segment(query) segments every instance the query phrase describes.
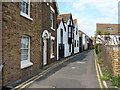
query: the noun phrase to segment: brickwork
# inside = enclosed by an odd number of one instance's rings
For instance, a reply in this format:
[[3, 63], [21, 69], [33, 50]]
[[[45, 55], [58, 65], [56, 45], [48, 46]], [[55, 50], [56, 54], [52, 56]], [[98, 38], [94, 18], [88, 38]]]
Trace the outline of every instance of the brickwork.
[[[34, 21], [29, 20], [22, 16], [20, 16], [20, 3], [18, 2], [15, 3], [13, 2], [10, 3], [4, 2], [2, 6], [3, 8], [3, 47], [3, 62], [5, 62], [5, 64], [3, 74], [3, 85], [6, 85], [10, 83], [20, 79], [24, 77], [25, 76], [29, 75], [40, 69], [43, 65], [43, 45], [42, 34], [44, 30], [47, 30], [52, 33], [50, 34], [56, 37], [56, 31], [51, 31], [50, 26], [50, 10], [49, 6], [45, 3], [31, 2], [30, 11], [30, 15], [33, 20]], [[23, 35], [27, 35], [31, 37], [30, 40], [30, 60], [33, 64], [33, 66], [24, 69], [20, 69], [21, 57], [21, 50], [20, 52], [21, 44], [21, 36]], [[55, 47], [54, 51], [55, 55], [55, 58], [51, 59], [50, 58], [50, 40], [48, 40], [48, 46], [47, 44], [48, 50], [48, 56], [47, 61], [48, 59], [48, 64], [56, 60], [56, 40], [54, 46]], [[55, 23], [56, 21], [56, 17], [53, 18]], [[56, 23], [54, 24], [55, 30], [56, 28]], [[54, 15], [56, 16], [56, 14]]]
[[[0, 0], [0, 63], [2, 63], [2, 2]], [[2, 89], [2, 71], [0, 69], [0, 90]]]
[[[102, 34], [106, 33], [104, 32], [109, 32], [111, 36], [112, 35], [118, 35], [118, 28], [120, 25], [120, 24], [106, 24], [102, 23], [104, 24], [100, 23], [97, 23], [97, 29], [95, 30], [99, 31], [97, 30], [101, 31]], [[112, 30], [107, 30], [108, 27], [112, 28]]]
[[113, 64], [112, 62], [113, 66], [113, 75], [116, 77], [120, 76], [120, 63], [119, 54], [119, 50], [120, 48], [118, 47], [113, 47]]

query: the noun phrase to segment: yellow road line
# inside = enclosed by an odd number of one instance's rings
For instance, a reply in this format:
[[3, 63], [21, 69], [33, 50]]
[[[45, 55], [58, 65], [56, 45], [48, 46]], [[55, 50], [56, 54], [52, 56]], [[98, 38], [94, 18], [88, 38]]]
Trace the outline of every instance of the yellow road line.
[[35, 76], [26, 81], [12, 89], [13, 90], [16, 88], [18, 88], [25, 84], [26, 83], [32, 80], [33, 79], [37, 78], [40, 74], [42, 74], [47, 71], [51, 68], [55, 66], [57, 64], [54, 65], [51, 67], [42, 72]]
[[[98, 67], [100, 74], [101, 77], [103, 77], [103, 74], [100, 66], [98, 62], [98, 59], [96, 54], [95, 52], [96, 58], [96, 59]], [[105, 87], [106, 88], [108, 88], [108, 86], [105, 80], [102, 80], [103, 84]]]
[[[29, 85], [36, 81], [37, 79], [39, 79], [47, 73], [63, 63], [66, 61], [70, 59], [67, 59], [59, 63], [58, 63], [58, 65], [55, 65], [56, 66], [47, 71], [47, 72], [41, 75], [33, 80], [22, 86], [21, 88], [24, 88]], [[73, 57], [70, 57], [70, 58], [73, 58]], [[76, 55], [77, 56], [77, 55]], [[75, 56], [74, 57], [75, 57]]]
[[[98, 63], [98, 68], [100, 72], [101, 77], [103, 77], [103, 75], [99, 64]], [[107, 84], [105, 80], [102, 80], [105, 87], [106, 88], [108, 88]]]
[[21, 87], [19, 88], [24, 88], [29, 85], [33, 83], [34, 82], [39, 79], [47, 73], [56, 67], [58, 66], [56, 64], [56, 66], [46, 72], [33, 80], [29, 82]]
[[96, 73], [98, 78], [98, 80], [101, 90], [103, 88], [102, 85], [102, 81], [101, 83], [100, 76], [98, 70], [96, 59], [95, 60]]
[[[77, 56], [80, 55], [82, 53], [75, 55], [65, 59], [65, 60], [61, 61], [61, 62], [57, 63], [51, 67], [49, 68], [44, 71], [38, 74], [39, 74], [29, 79], [27, 81], [24, 82], [23, 83], [10, 90], [14, 90], [18, 88], [23, 87], [23, 84], [25, 88], [27, 85], [31, 84], [32, 82], [36, 80], [36, 78], [38, 78], [39, 77], [40, 78], [40, 76], [42, 77], [44, 75], [56, 67], [68, 60]], [[45, 72], [47, 72], [45, 73]], [[43, 74], [41, 75], [41, 74]], [[52, 64], [51, 64], [52, 65]], [[40, 76], [39, 76], [40, 75]], [[27, 84], [26, 84], [27, 83]]]

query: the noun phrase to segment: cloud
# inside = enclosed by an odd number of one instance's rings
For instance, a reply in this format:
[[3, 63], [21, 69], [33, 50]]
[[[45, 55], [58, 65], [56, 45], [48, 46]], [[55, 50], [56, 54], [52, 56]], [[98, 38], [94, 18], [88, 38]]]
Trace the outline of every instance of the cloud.
[[83, 11], [84, 10], [88, 9], [89, 8], [88, 5], [90, 5], [90, 6], [95, 8], [101, 12], [103, 16], [104, 15], [107, 16], [113, 18], [111, 17], [115, 18], [116, 16], [117, 14], [118, 16], [118, 4], [119, 0], [79, 0], [75, 2], [74, 2], [72, 7], [77, 10]]
[[[80, 13], [79, 14], [77, 13], [74, 14], [78, 20], [79, 28], [83, 30], [83, 31], [89, 35], [93, 34], [91, 35], [93, 35], [94, 32], [95, 34], [96, 28], [96, 23], [117, 23], [118, 19], [118, 1], [120, 0], [76, 0], [78, 1], [74, 2], [72, 7], [79, 12], [83, 12], [88, 12], [88, 8], [90, 10], [89, 8], [93, 8], [100, 12], [100, 15], [97, 16], [101, 16], [99, 18], [89, 17], [89, 15], [92, 13], [88, 13], [88, 16], [87, 18], [82, 16], [81, 14], [80, 16]], [[94, 12], [96, 16], [97, 15], [98, 14]]]
[[[118, 23], [118, 1], [120, 0], [74, 0], [76, 1], [72, 1], [72, 7], [67, 7], [67, 10], [71, 11], [72, 15], [73, 13], [73, 18], [78, 19], [78, 23], [79, 29], [86, 33], [86, 34], [91, 36], [92, 34], [92, 37], [95, 33], [96, 29], [96, 23]], [[61, 9], [65, 14], [66, 12], [66, 11], [64, 12], [64, 9], [65, 7]], [[66, 7], [68, 3], [69, 4], [68, 2], [66, 5]], [[68, 1], [70, 0], [65, 0]]]

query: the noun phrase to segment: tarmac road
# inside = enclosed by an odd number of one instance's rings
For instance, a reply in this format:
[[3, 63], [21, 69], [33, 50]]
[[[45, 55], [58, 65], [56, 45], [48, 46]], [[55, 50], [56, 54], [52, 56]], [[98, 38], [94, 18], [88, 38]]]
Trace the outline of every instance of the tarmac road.
[[45, 75], [41, 78], [36, 81], [32, 84], [27, 87], [28, 88], [100, 88], [97, 77], [95, 68], [94, 57], [94, 50], [90, 50], [88, 51], [82, 52], [81, 54], [71, 59], [70, 59], [62, 64]]

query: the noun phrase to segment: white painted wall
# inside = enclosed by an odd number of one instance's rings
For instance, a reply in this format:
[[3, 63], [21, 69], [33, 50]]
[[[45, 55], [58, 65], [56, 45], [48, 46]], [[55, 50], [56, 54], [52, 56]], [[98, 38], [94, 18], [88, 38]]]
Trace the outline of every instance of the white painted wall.
[[61, 29], [63, 29], [63, 43], [65, 46], [65, 42], [66, 34], [63, 21], [61, 21], [57, 30], [57, 61], [59, 58], [59, 44], [61, 44], [61, 35], [60, 37], [61, 33]]
[[66, 48], [65, 56], [67, 57], [71, 55], [72, 51], [72, 44], [71, 47], [71, 52], [69, 52], [69, 48], [68, 39], [68, 25], [72, 25], [73, 24], [69, 22], [71, 22], [71, 19], [69, 19], [66, 24], [65, 27], [66, 25], [66, 38], [65, 39], [66, 43], [65, 50]]
[[88, 48], [88, 39], [87, 41], [88, 37], [84, 34], [82, 36], [82, 41], [83, 39], [82, 43], [83, 41], [84, 50], [87, 50]]
[[[63, 29], [63, 37], [64, 51], [64, 56], [67, 57], [71, 55], [72, 51], [72, 44], [71, 47], [71, 52], [69, 52], [69, 48], [68, 39], [68, 26], [70, 23], [70, 19], [66, 22], [68, 23], [63, 23], [63, 21], [61, 21], [57, 30], [57, 60], [59, 60], [59, 50], [58, 52], [59, 48], [59, 44], [61, 43], [61, 39], [60, 41], [61, 37], [60, 38], [61, 33], [60, 30]], [[64, 24], [66, 28], [66, 32], [64, 26]], [[71, 22], [71, 24], [72, 24], [72, 23]]]
[[[120, 43], [119, 39], [120, 35], [109, 35], [111, 39], [108, 41], [109, 42], [105, 44], [107, 45], [118, 45]], [[102, 36], [98, 35], [97, 37], [102, 38], [100, 39], [104, 40], [105, 35], [100, 35]], [[97, 39], [96, 38], [96, 43], [102, 44], [100, 43], [102, 43], [101, 40]]]
[[[76, 39], [76, 48], [74, 45], [74, 54], [79, 53], [79, 36], [78, 27], [78, 23], [77, 23], [73, 26], [75, 26], [74, 31], [74, 44]], [[78, 42], [78, 47], [77, 44], [77, 40]], [[77, 34], [76, 36], [76, 32], [77, 30]]]

